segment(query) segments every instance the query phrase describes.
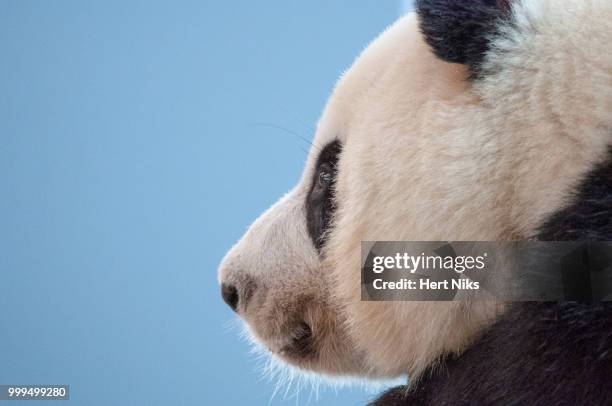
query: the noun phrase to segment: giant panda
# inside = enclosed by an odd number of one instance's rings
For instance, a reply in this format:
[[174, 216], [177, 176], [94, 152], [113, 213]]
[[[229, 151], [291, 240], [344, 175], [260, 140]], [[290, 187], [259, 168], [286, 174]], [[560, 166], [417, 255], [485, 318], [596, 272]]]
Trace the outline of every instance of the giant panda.
[[393, 240], [419, 241], [436, 240], [612, 240], [612, 52], [612, 3], [608, 0], [420, 0], [415, 13], [404, 16], [370, 44], [338, 82], [319, 121], [301, 180], [292, 190], [254, 222], [221, 262], [219, 276], [223, 300], [247, 322], [253, 337], [278, 358], [298, 368], [330, 376], [345, 375], [373, 378], [409, 375], [409, 385], [385, 392], [376, 404], [606, 404], [612, 397], [612, 306], [605, 303], [504, 303], [495, 301], [453, 302], [368, 302], [360, 300], [360, 241]]

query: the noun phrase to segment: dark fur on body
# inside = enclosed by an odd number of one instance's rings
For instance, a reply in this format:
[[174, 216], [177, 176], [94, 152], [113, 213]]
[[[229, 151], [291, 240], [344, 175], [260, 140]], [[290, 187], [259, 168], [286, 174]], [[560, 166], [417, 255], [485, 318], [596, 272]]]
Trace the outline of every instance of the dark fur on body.
[[415, 387], [408, 391], [404, 386], [392, 388], [372, 404], [382, 406], [403, 405], [558, 405], [612, 405], [612, 303], [590, 304], [573, 302], [551, 303], [526, 302], [513, 305], [500, 321], [463, 354], [458, 357], [450, 357], [444, 362], [425, 374]]
[[546, 241], [583, 241], [587, 240], [594, 241], [608, 241], [612, 239], [612, 149], [608, 159], [591, 172], [578, 188], [571, 205], [553, 215], [540, 229], [538, 239]]

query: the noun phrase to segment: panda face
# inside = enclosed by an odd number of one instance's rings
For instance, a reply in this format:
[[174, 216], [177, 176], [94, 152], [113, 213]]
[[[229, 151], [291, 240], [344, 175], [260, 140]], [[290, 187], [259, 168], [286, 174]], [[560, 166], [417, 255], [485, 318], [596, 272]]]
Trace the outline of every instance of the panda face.
[[343, 325], [345, 321], [332, 300], [331, 285], [331, 271], [323, 261], [326, 242], [332, 227], [332, 219], [336, 205], [334, 197], [337, 174], [337, 166], [341, 151], [341, 142], [331, 138], [323, 148], [313, 148], [310, 167], [304, 174], [302, 182], [257, 220], [240, 241], [227, 255], [220, 269], [220, 279], [224, 298], [236, 312], [248, 322], [251, 332], [276, 356], [299, 367], [331, 373], [359, 373], [363, 371], [358, 353], [354, 352]]
[[[460, 352], [505, 309], [503, 304], [491, 302], [361, 302], [360, 297], [360, 240], [505, 240], [530, 238], [544, 221], [571, 201], [573, 187], [606, 157], [612, 126], [612, 57], [607, 48], [612, 41], [612, 3], [606, 0], [558, 2], [554, 0], [512, 2], [479, 0], [472, 8], [445, 1], [418, 1], [419, 14], [402, 17], [369, 46], [339, 81], [319, 123], [303, 175], [297, 186], [259, 218], [225, 257], [218, 272], [224, 299], [246, 321], [254, 337], [279, 358], [300, 368], [328, 373], [384, 377], [407, 373], [416, 376], [444, 353]], [[471, 31], [469, 10], [475, 10], [484, 32], [454, 36], [465, 21]], [[445, 35], [444, 26], [454, 28]]]

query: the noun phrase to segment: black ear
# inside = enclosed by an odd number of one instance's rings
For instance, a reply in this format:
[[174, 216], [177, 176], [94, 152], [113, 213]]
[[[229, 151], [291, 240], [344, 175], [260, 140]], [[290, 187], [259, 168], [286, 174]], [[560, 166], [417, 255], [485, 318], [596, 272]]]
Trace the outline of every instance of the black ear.
[[499, 28], [510, 16], [510, 0], [417, 0], [417, 7], [421, 31], [437, 56], [445, 61], [464, 64], [468, 65], [473, 76], [480, 76], [482, 62], [492, 40], [498, 32]]

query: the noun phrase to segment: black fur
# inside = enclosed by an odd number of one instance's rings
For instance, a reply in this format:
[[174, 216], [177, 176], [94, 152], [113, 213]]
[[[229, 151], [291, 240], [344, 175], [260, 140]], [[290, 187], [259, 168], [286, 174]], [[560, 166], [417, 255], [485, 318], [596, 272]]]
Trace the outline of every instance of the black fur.
[[[337, 140], [328, 144], [321, 150], [316, 163], [312, 177], [311, 184], [306, 201], [306, 217], [308, 233], [313, 243], [317, 250], [321, 250], [325, 242], [326, 231], [329, 227], [335, 207], [334, 196], [334, 190], [337, 173], [337, 164], [341, 148], [341, 143]], [[326, 180], [322, 181], [324, 175]]]
[[612, 240], [612, 151], [610, 151], [610, 158], [589, 174], [579, 187], [570, 205], [554, 215], [540, 228], [538, 239], [551, 241], [560, 240]]
[[486, 334], [474, 345], [458, 358], [448, 359], [441, 367], [425, 375], [415, 390], [407, 393], [404, 386], [392, 389], [372, 404], [377, 405], [546, 405], [609, 405], [612, 400], [612, 303], [605, 303], [594, 305], [574, 302], [556, 303], [542, 303], [529, 302], [517, 304]]
[[421, 30], [426, 40], [438, 57], [449, 62], [465, 64], [469, 67], [472, 77], [477, 78], [483, 75], [482, 64], [491, 41], [498, 33], [499, 26], [510, 19], [510, 5], [509, 0], [417, 0], [417, 8]]
[[[391, 389], [371, 404], [380, 406], [405, 405], [612, 405], [612, 302], [594, 304], [574, 302], [513, 303], [507, 313], [464, 353], [458, 357], [449, 357], [438, 367], [426, 373], [413, 389], [408, 392], [404, 386]], [[537, 238], [541, 240], [593, 240], [612, 241], [612, 157], [590, 173], [578, 188], [571, 204], [555, 214], [542, 226]]]

